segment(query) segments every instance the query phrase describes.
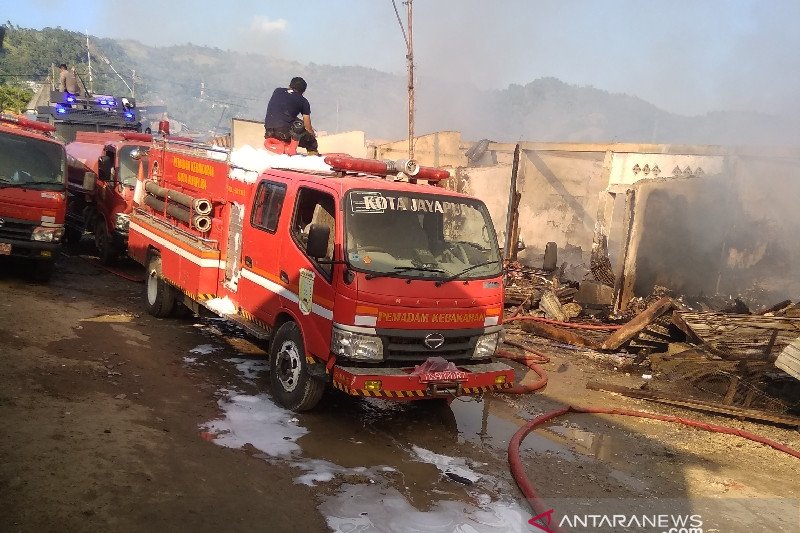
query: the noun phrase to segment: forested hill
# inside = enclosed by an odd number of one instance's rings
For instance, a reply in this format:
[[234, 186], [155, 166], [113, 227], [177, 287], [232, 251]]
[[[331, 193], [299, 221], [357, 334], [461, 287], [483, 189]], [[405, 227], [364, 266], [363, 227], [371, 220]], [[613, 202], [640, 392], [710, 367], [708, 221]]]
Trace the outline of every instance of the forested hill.
[[[223, 132], [232, 116], [262, 120], [268, 97], [276, 86], [285, 86], [291, 77], [299, 74], [308, 80], [314, 127], [326, 132], [364, 130], [369, 138], [399, 139], [407, 135], [406, 77], [362, 67], [302, 64], [257, 54], [248, 54], [192, 45], [154, 47], [135, 41], [89, 37], [94, 93], [128, 94], [133, 88], [138, 103], [166, 104], [170, 118], [186, 123], [193, 131]], [[646, 142], [700, 144], [765, 144], [800, 145], [797, 124], [788, 118], [736, 112], [718, 112], [690, 118], [666, 112], [639, 98], [623, 94], [614, 94], [591, 87], [573, 86], [552, 78], [544, 78], [498, 90], [483, 91], [454, 79], [437, 79], [417, 78], [416, 133], [458, 129], [466, 140], [490, 139], [504, 141]], [[45, 80], [53, 64], [65, 63], [75, 66], [88, 85], [86, 35], [49, 27], [41, 30], [19, 28], [8, 22], [0, 58], [0, 85]]]

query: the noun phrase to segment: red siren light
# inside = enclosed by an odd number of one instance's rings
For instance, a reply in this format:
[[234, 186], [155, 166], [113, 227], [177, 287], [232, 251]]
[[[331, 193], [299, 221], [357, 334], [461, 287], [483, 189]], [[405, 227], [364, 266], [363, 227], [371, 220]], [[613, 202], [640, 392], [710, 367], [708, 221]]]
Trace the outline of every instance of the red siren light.
[[325, 163], [332, 167], [335, 171], [355, 172], [386, 176], [403, 172], [413, 179], [433, 182], [447, 179], [451, 176], [448, 171], [429, 167], [420, 167], [412, 160], [384, 161], [371, 159], [357, 158], [341, 155], [329, 155], [324, 158]]

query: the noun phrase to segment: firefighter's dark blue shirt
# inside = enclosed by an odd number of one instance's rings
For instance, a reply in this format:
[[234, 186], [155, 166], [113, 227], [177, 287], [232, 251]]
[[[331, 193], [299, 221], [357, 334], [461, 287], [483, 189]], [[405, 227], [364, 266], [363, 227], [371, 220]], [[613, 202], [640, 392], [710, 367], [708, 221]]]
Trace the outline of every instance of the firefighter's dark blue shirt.
[[310, 104], [306, 98], [296, 91], [285, 88], [276, 88], [273, 93], [268, 103], [266, 114], [264, 122], [265, 128], [288, 129], [292, 122], [298, 118], [298, 115], [310, 115]]

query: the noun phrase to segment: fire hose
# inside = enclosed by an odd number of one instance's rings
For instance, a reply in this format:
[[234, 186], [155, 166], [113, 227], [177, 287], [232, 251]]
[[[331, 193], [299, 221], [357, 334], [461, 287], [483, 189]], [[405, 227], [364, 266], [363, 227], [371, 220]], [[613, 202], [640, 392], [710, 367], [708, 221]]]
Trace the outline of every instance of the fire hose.
[[[544, 503], [536, 489], [526, 475], [520, 452], [521, 443], [528, 434], [538, 427], [554, 419], [569, 413], [602, 414], [636, 417], [675, 423], [711, 432], [733, 435], [765, 445], [800, 459], [800, 451], [773, 440], [744, 430], [708, 423], [693, 419], [634, 410], [597, 407], [583, 407], [569, 405], [534, 418], [517, 430], [510, 440], [508, 447], [508, 460], [513, 478], [530, 505], [535, 515], [540, 515], [550, 512], [550, 508]], [[505, 344], [522, 349], [531, 354], [522, 356], [505, 350], [498, 351], [499, 357], [523, 363], [540, 377], [538, 381], [528, 385], [519, 384], [502, 392], [514, 394], [524, 394], [545, 388], [548, 380], [547, 374], [538, 364], [549, 362], [549, 358], [530, 349], [525, 345], [511, 341], [505, 341]]]

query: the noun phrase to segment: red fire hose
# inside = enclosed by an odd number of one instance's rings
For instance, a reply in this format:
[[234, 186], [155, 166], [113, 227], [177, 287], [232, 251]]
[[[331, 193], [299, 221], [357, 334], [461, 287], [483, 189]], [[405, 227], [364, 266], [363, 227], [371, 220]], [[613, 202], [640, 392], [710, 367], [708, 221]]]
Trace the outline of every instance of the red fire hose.
[[[593, 408], [574, 406], [567, 406], [542, 415], [533, 419], [519, 429], [512, 437], [508, 446], [508, 460], [512, 475], [521, 491], [528, 501], [535, 515], [540, 515], [551, 511], [542, 500], [537, 491], [526, 475], [520, 454], [520, 446], [525, 437], [536, 428], [554, 419], [569, 413], [608, 414], [644, 418], [675, 423], [711, 432], [733, 435], [766, 445], [800, 459], [800, 451], [765, 437], [746, 431], [720, 425], [712, 424], [693, 419], [633, 410], [597, 407]], [[525, 350], [531, 354], [522, 356], [503, 350], [497, 352], [499, 357], [523, 363], [541, 378], [531, 385], [519, 384], [503, 392], [521, 394], [536, 391], [546, 386], [548, 380], [546, 372], [537, 365], [548, 362], [550, 357], [533, 351], [523, 344], [505, 340], [506, 344]], [[558, 531], [557, 527], [552, 531]]]
[[645, 418], [676, 423], [712, 432], [734, 435], [768, 446], [800, 459], [800, 451], [759, 435], [742, 430], [686, 418], [625, 409], [603, 408], [592, 408], [573, 406], [568, 406], [563, 408], [544, 414], [530, 421], [516, 432], [511, 439], [508, 446], [508, 460], [514, 479], [536, 515], [544, 514], [550, 510], [541, 499], [537, 491], [526, 475], [519, 451], [522, 440], [534, 429], [549, 421], [568, 413], [609, 414]]

